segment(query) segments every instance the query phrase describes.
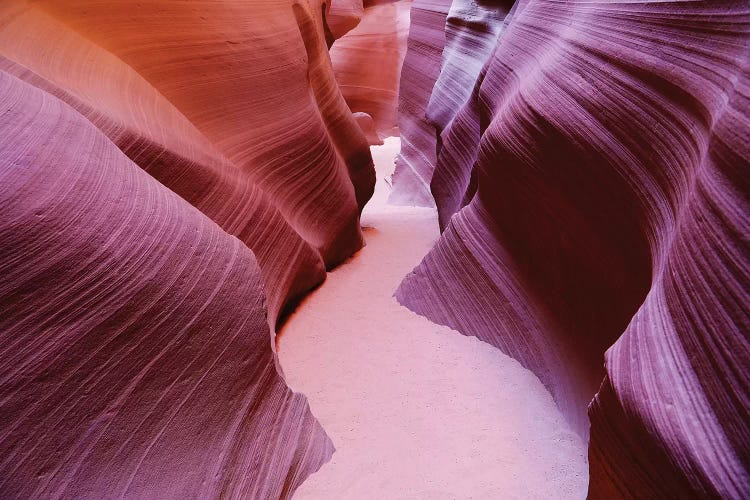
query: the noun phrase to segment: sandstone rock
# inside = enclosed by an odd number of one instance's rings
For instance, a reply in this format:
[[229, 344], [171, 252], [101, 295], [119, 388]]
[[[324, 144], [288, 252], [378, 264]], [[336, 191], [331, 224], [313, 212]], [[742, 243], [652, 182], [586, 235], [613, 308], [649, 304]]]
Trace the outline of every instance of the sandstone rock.
[[1, 435], [0, 488], [9, 498], [70, 497], [154, 497], [167, 498], [237, 496], [261, 498], [287, 496], [331, 455], [333, 446], [310, 414], [304, 398], [289, 391], [276, 371], [269, 342], [260, 272], [250, 249], [134, 164], [88, 120], [53, 96], [0, 71], [0, 138], [0, 207], [2, 211], [0, 261], [0, 393]]
[[[750, 354], [747, 342], [750, 253], [746, 237], [750, 233], [747, 58], [750, 53], [750, 13], [745, 2], [559, 2], [533, 0], [518, 3], [499, 36], [466, 104], [453, 110], [465, 81], [455, 73], [435, 87], [430, 116], [446, 126], [432, 184], [445, 232], [431, 253], [403, 282], [396, 295], [402, 303], [429, 318], [496, 345], [534, 371], [547, 386], [572, 424], [585, 436], [588, 431], [586, 409], [591, 398], [590, 492], [593, 498], [691, 496], [741, 498], [750, 494], [747, 451], [750, 447], [748, 390], [744, 382]], [[422, 186], [414, 183], [414, 168], [395, 176], [396, 191], [424, 197]], [[472, 23], [456, 23], [451, 28], [472, 33]], [[444, 44], [436, 34], [432, 45]]]
[[445, 43], [445, 23], [451, 0], [414, 0], [411, 10], [411, 17], [407, 49], [401, 73], [399, 96], [399, 128], [401, 136], [401, 151], [397, 158], [393, 190], [389, 198], [390, 203], [407, 205], [434, 206], [433, 198], [429, 190], [429, 185], [436, 159], [436, 146], [435, 129], [428, 121], [425, 114], [432, 88], [439, 74], [442, 50]]
[[[303, 1], [292, 8], [284, 0], [249, 7], [240, 1], [206, 2], [189, 9], [170, 1], [141, 3], [136, 9], [127, 0], [117, 0], [104, 4], [87, 0], [36, 2], [20, 10], [39, 9], [74, 29], [80, 36], [100, 46], [133, 69], [180, 111], [240, 172], [264, 191], [294, 230], [319, 251], [328, 267], [336, 264], [362, 245], [358, 222], [358, 201], [362, 204], [375, 185], [367, 142], [360, 132], [336, 86], [323, 35], [321, 8]], [[36, 31], [34, 43], [42, 46], [46, 40]]]
[[353, 115], [355, 120], [365, 135], [370, 145], [382, 145], [383, 141], [378, 134], [372, 117], [366, 113], [360, 112], [355, 112]]
[[331, 49], [331, 56], [336, 80], [347, 103], [353, 112], [364, 112], [371, 116], [379, 133], [384, 136], [397, 135], [397, 103], [400, 71], [406, 48], [406, 41], [409, 28], [409, 8], [412, 3], [407, 0], [365, 2], [363, 18], [358, 26], [334, 43]]
[[[472, 199], [477, 184], [472, 177], [472, 167], [477, 158], [474, 146], [478, 141], [480, 120], [479, 111], [472, 100], [467, 104], [483, 79], [482, 70], [494, 50], [498, 36], [512, 17], [509, 13], [513, 2], [476, 2], [472, 0], [455, 0], [451, 6], [446, 22], [446, 43], [442, 53], [442, 67], [432, 92], [426, 112], [426, 116], [438, 140], [435, 146], [437, 157], [429, 176], [432, 195], [436, 201], [441, 229], [445, 229], [452, 215]], [[455, 119], [459, 122], [454, 133], [446, 132]], [[451, 144], [442, 152], [442, 135]]]
[[334, 40], [342, 37], [358, 25], [362, 18], [364, 13], [364, 8], [362, 0], [332, 0], [325, 15], [325, 21], [328, 26], [331, 37], [330, 44], [332, 44]]
[[179, 3], [75, 0], [60, 2], [10, 0], [0, 4], [0, 68], [3, 85], [0, 144], [5, 166], [0, 198], [4, 213], [0, 334], [5, 341], [3, 378], [0, 384], [4, 460], [0, 490], [12, 496], [213, 496], [286, 497], [333, 453], [331, 443], [311, 415], [303, 396], [292, 395], [277, 372], [273, 338], [276, 323], [287, 307], [325, 278], [325, 271], [361, 248], [359, 213], [373, 190], [374, 174], [367, 141], [338, 90], [326, 48], [325, 3], [280, 1], [253, 5], [237, 1]]

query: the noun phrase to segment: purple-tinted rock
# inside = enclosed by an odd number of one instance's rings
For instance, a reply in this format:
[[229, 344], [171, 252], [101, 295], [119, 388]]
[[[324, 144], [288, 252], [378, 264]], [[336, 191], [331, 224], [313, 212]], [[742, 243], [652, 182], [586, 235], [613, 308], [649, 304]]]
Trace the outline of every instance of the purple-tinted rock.
[[[587, 406], [591, 422], [591, 496], [595, 498], [702, 496], [740, 498], [750, 495], [747, 451], [750, 447], [750, 398], [746, 381], [749, 363], [750, 299], [750, 174], [748, 58], [750, 51], [750, 11], [746, 2], [560, 2], [533, 0], [518, 4], [462, 109], [443, 110], [452, 119], [445, 131], [431, 186], [445, 231], [435, 247], [397, 290], [398, 299], [413, 310], [501, 348], [539, 375], [575, 429], [587, 436]], [[430, 109], [455, 106], [455, 100], [434, 98]], [[400, 189], [424, 194], [408, 180]]]
[[88, 120], [53, 96], [0, 71], [0, 102], [4, 103], [0, 127], [0, 206], [3, 216], [0, 226], [0, 415], [0, 490], [9, 498], [74, 497], [285, 497], [331, 456], [333, 446], [310, 413], [304, 398], [288, 389], [275, 369], [259, 269], [250, 249], [134, 164]]
[[451, 0], [416, 0], [412, 3], [410, 27], [406, 54], [401, 72], [399, 96], [399, 128], [401, 136], [401, 150], [396, 161], [396, 169], [393, 176], [394, 186], [388, 202], [396, 204], [431, 206], [435, 205], [428, 187], [436, 159], [435, 153], [436, 143], [435, 129], [429, 122], [425, 114], [431, 91], [439, 73], [442, 50], [445, 42], [445, 22]]

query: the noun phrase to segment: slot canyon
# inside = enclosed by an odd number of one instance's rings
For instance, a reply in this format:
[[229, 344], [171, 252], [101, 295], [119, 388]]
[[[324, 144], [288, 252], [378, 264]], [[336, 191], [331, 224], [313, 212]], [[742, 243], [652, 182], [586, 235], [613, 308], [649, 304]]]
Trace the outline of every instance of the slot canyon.
[[259, 499], [750, 498], [750, 0], [0, 0], [0, 499], [56, 498]]

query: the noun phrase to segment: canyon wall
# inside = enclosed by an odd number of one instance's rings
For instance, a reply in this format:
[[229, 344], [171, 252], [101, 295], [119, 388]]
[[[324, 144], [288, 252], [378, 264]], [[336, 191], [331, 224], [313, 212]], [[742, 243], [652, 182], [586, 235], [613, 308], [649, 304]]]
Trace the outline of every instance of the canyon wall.
[[439, 73], [441, 56], [445, 41], [445, 20], [451, 4], [450, 0], [413, 0], [410, 16], [410, 25], [406, 52], [401, 72], [398, 108], [398, 122], [401, 139], [401, 149], [396, 161], [396, 169], [393, 176], [393, 189], [389, 197], [389, 203], [409, 205], [434, 206], [429, 189], [429, 183], [436, 160], [435, 147], [436, 142], [434, 129], [427, 119], [425, 113], [431, 91]]
[[11, 496], [201, 496], [286, 497], [333, 453], [332, 444], [310, 413], [304, 398], [289, 391], [277, 370], [273, 338], [277, 320], [297, 298], [322, 282], [326, 271], [363, 246], [358, 214], [373, 191], [374, 175], [368, 143], [337, 86], [326, 45], [333, 34], [324, 17], [331, 10], [339, 36], [356, 24], [356, 7], [312, 1], [220, 2], [40, 1], [9, 0], [0, 4], [0, 115], [0, 204], [3, 214], [0, 224], [0, 338], [1, 492]]
[[398, 135], [397, 124], [397, 103], [401, 65], [406, 51], [406, 42], [409, 29], [409, 14], [410, 0], [368, 0], [364, 3], [361, 21], [356, 27], [334, 42], [331, 48], [331, 57], [335, 76], [345, 100], [354, 113], [365, 113], [371, 116], [378, 135], [384, 137]]
[[[750, 171], [748, 58], [750, 54], [750, 4], [740, 1], [684, 2], [635, 2], [527, 0], [513, 4], [455, 1], [442, 22], [443, 7], [431, 6], [429, 20], [411, 30], [402, 87], [411, 71], [422, 84], [401, 95], [400, 109], [404, 148], [394, 176], [394, 201], [428, 203], [430, 193], [438, 208], [443, 233], [437, 244], [395, 293], [400, 302], [420, 314], [497, 346], [536, 373], [552, 393], [559, 407], [582, 436], [590, 434], [591, 498], [699, 496], [741, 498], [750, 495], [750, 441], [748, 376], [750, 316]], [[426, 7], [415, 1], [412, 19], [418, 23]], [[441, 71], [435, 72], [436, 52], [441, 51]], [[456, 54], [468, 63], [456, 66]]]

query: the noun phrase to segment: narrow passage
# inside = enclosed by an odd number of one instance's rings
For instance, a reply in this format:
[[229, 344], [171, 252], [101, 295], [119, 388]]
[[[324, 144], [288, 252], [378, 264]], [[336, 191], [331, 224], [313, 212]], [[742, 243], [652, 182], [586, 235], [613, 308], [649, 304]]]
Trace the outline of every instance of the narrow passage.
[[432, 322], [399, 305], [392, 295], [403, 277], [415, 267], [439, 236], [434, 209], [387, 206], [388, 184], [382, 179], [392, 173], [394, 157], [400, 147], [398, 138], [388, 138], [384, 146], [372, 147], [378, 178], [375, 195], [365, 209], [362, 218], [367, 246], [329, 275], [325, 283], [301, 303], [280, 333], [278, 349], [281, 363], [290, 387], [307, 395], [312, 410], [338, 449], [330, 462], [309, 478], [296, 493], [295, 499], [398, 499], [585, 498], [588, 477], [585, 444], [567, 425], [549, 395], [536, 376], [493, 347]]

